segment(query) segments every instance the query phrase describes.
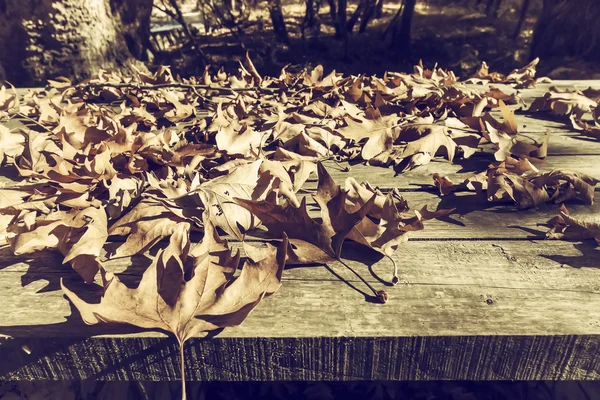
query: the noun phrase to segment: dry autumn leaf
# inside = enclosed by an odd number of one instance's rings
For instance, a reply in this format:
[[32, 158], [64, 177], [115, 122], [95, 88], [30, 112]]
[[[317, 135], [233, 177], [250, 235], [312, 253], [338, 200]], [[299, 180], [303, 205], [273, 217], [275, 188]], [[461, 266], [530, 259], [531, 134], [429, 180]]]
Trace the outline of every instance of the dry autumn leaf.
[[64, 257], [63, 263], [70, 262], [72, 266], [83, 278], [87, 282], [92, 282], [95, 276], [102, 266], [98, 259], [108, 237], [107, 226], [107, 217], [105, 211], [100, 208], [90, 207], [82, 210], [60, 211], [53, 212], [42, 219], [37, 219], [33, 226], [23, 226], [21, 230], [7, 240], [15, 254], [25, 254], [45, 249], [56, 249], [62, 253]]
[[[345, 206], [347, 193], [341, 190], [335, 183], [322, 164], [318, 164], [319, 182], [317, 192], [313, 197], [319, 206], [321, 211], [322, 222], [318, 222], [309, 216], [305, 197], [298, 208], [288, 202], [284, 204], [276, 204], [269, 200], [257, 201], [241, 199], [234, 199], [241, 205], [249, 210], [260, 219], [261, 223], [266, 226], [270, 234], [279, 236], [284, 233], [288, 235], [293, 246], [290, 250], [290, 258], [293, 263], [324, 263], [340, 259], [343, 242], [356, 224], [363, 220], [374, 202], [374, 196], [355, 211], [351, 212], [346, 211]], [[387, 294], [382, 291], [376, 291], [367, 282], [363, 280], [381, 302], [387, 301]]]
[[572, 217], [566, 207], [562, 205], [560, 210], [560, 214], [554, 217], [546, 223], [552, 228], [546, 233], [546, 238], [550, 239], [567, 240], [576, 240], [595, 239], [600, 245], [600, 223], [597, 219], [587, 217], [582, 219]]
[[[174, 334], [180, 345], [183, 360], [183, 345], [187, 339], [204, 334], [216, 329], [240, 324], [262, 299], [278, 290], [285, 264], [288, 242], [285, 235], [278, 249], [271, 246], [262, 249], [262, 259], [256, 262], [246, 261], [238, 277], [233, 277], [239, 265], [240, 256], [231, 254], [226, 241], [222, 240], [210, 223], [206, 223], [204, 240], [188, 252], [189, 245], [184, 227], [180, 225], [174, 232], [167, 248], [158, 252], [150, 266], [144, 273], [137, 288], [129, 288], [110, 272], [104, 272], [104, 294], [98, 304], [87, 303], [60, 281], [63, 291], [79, 311], [85, 323], [91, 325], [102, 323], [117, 323], [128, 324], [148, 329], [159, 329]], [[182, 367], [182, 382], [185, 380]], [[257, 249], [253, 254], [259, 254]]]
[[394, 263], [394, 271], [392, 281], [393, 285], [398, 282], [398, 272], [396, 263], [392, 256], [401, 244], [408, 240], [408, 232], [425, 229], [422, 221], [440, 217], [450, 214], [455, 209], [439, 210], [432, 212], [428, 211], [426, 205], [419, 211], [415, 211], [413, 215], [407, 213], [409, 209], [408, 204], [396, 190], [389, 192], [385, 195], [378, 190], [372, 188], [365, 184], [359, 184], [352, 178], [348, 178], [345, 185], [348, 192], [345, 207], [348, 212], [357, 210], [372, 201], [373, 205], [366, 213], [372, 218], [364, 218], [352, 228], [347, 238], [357, 242], [387, 256]]

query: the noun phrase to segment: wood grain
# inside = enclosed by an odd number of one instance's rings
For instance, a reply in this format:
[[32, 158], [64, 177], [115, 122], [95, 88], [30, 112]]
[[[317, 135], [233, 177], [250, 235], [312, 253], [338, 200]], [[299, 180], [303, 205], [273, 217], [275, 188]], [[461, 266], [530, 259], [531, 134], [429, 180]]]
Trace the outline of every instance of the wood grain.
[[[366, 380], [595, 380], [600, 379], [600, 366], [596, 355], [600, 350], [600, 341], [598, 335], [558, 336], [502, 336], [404, 337], [396, 335], [392, 337], [355, 337], [269, 338], [235, 339], [230, 338], [192, 339], [185, 345], [186, 379], [197, 381]], [[0, 363], [0, 378], [7, 380], [49, 379], [54, 380], [180, 380], [178, 360], [179, 350], [175, 339], [150, 337], [144, 338], [115, 337], [93, 338], [80, 337], [71, 339], [51, 338], [44, 341], [21, 339], [0, 342], [0, 354], [11, 363]], [[33, 350], [30, 355], [22, 351], [23, 345]]]
[[[346, 261], [363, 272], [373, 283], [389, 292], [390, 300], [386, 305], [373, 304], [364, 298], [364, 288], [339, 265], [287, 268], [282, 289], [257, 308], [241, 326], [224, 330], [211, 340], [193, 340], [187, 348], [186, 359], [190, 380], [330, 379], [599, 379], [600, 365], [596, 356], [600, 342], [600, 267], [597, 249], [592, 245], [545, 241], [504, 241], [499, 243], [464, 241], [408, 242], [395, 257], [401, 267], [401, 285], [390, 287], [379, 281], [389, 277], [391, 262], [364, 257], [361, 249], [351, 245], [345, 250]], [[69, 287], [79, 290], [90, 302], [100, 294], [83, 285], [74, 273], [61, 272], [45, 252], [24, 262], [13, 262], [0, 273], [0, 297], [4, 310], [1, 333], [9, 336], [0, 347], [0, 358], [12, 360], [0, 367], [0, 379], [177, 379], [177, 350], [173, 341], [158, 333], [138, 332], [131, 328], [106, 325], [85, 326], [56, 287], [60, 275]], [[135, 281], [143, 269], [131, 268], [127, 259], [107, 262], [107, 267], [123, 273], [121, 278]], [[371, 277], [365, 264], [374, 263]], [[25, 345], [31, 350], [30, 356], [21, 349]], [[9, 261], [5, 253], [0, 260]]]

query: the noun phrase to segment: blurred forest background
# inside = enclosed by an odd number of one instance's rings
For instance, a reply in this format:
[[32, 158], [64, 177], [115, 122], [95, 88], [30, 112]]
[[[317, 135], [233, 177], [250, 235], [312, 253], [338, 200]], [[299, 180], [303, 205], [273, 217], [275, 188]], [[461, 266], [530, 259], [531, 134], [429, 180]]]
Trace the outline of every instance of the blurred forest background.
[[542, 60], [539, 73], [561, 79], [600, 79], [600, 23], [600, 1], [594, 0], [200, 0], [1, 0], [0, 5], [0, 77], [17, 86], [43, 85], [47, 79], [63, 76], [75, 81], [86, 79], [102, 69], [118, 69], [125, 72], [171, 64], [174, 72], [184, 77], [202, 74], [206, 66], [223, 67], [231, 71], [237, 69], [237, 61], [248, 52], [262, 74], [276, 75], [285, 64], [291, 72], [317, 64], [346, 73], [381, 74], [385, 71], [407, 71], [421, 59], [427, 67], [437, 64], [463, 77], [471, 75], [485, 60], [493, 70], [506, 72], [538, 56]]

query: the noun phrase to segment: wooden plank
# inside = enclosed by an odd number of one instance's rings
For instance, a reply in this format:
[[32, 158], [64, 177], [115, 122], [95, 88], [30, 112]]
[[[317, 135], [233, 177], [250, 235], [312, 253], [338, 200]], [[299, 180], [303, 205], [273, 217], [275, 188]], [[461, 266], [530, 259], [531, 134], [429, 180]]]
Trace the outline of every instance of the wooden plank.
[[[367, 181], [373, 186], [384, 188], [420, 189], [423, 185], [431, 187], [434, 182], [432, 177], [434, 173], [446, 176], [458, 183], [478, 172], [486, 170], [489, 164], [494, 161], [492, 157], [482, 156], [474, 156], [467, 160], [462, 160], [452, 163], [440, 158], [432, 160], [429, 164], [417, 167], [413, 170], [397, 174], [392, 167], [375, 167], [359, 163], [350, 165], [350, 171], [346, 172], [342, 169], [348, 164], [341, 164], [341, 167], [329, 161], [324, 163], [330, 174], [338, 184], [344, 185], [345, 180], [349, 177], [353, 177], [359, 181]], [[600, 155], [590, 155], [588, 156], [551, 156], [546, 158], [538, 167], [543, 173], [556, 169], [565, 169], [585, 173], [600, 180]], [[316, 176], [312, 181], [316, 181]]]
[[[410, 238], [420, 240], [471, 239], [483, 240], [500, 239], [543, 239], [548, 229], [544, 224], [551, 218], [559, 213], [560, 204], [546, 203], [532, 209], [518, 210], [514, 204], [497, 204], [488, 202], [484, 197], [472, 192], [460, 192], [449, 196], [441, 197], [433, 191], [417, 191], [409, 190], [401, 193], [413, 211], [427, 205], [429, 210], [457, 208], [453, 214], [438, 220], [425, 221], [425, 230], [410, 233]], [[593, 218], [600, 213], [600, 192], [596, 192], [594, 205], [586, 205], [577, 200], [571, 201], [566, 204], [573, 216]], [[369, 182], [384, 184], [397, 181], [385, 177], [386, 174], [394, 174], [391, 170], [380, 168], [360, 166], [364, 170], [369, 170]], [[329, 169], [336, 180], [344, 186], [345, 176], [352, 176], [361, 181], [360, 177], [367, 173], [354, 174], [355, 165], [350, 173], [335, 172]], [[309, 214], [314, 218], [320, 218], [320, 211], [313, 200], [309, 200]], [[258, 229], [249, 232], [248, 238], [268, 238], [264, 231]], [[308, 193], [316, 187], [316, 182], [312, 181], [306, 184]], [[124, 237], [110, 237], [110, 241], [123, 241]], [[434, 190], [433, 186], [425, 186], [429, 190]]]
[[[600, 271], [595, 244], [528, 240], [543, 237], [545, 229], [536, 225], [557, 213], [558, 205], [544, 205], [532, 210], [515, 212], [513, 207], [492, 206], [466, 192], [442, 199], [421, 186], [431, 184], [434, 171], [451, 177], [457, 182], [488, 165], [490, 157], [476, 157], [458, 165], [438, 161], [394, 178], [392, 170], [354, 165], [350, 174], [328, 167], [340, 185], [348, 175], [384, 188], [400, 187], [414, 209], [425, 203], [442, 208], [457, 207], [462, 217], [445, 221], [427, 221], [426, 230], [412, 234], [413, 239], [401, 247], [394, 258], [400, 267], [400, 286], [387, 287], [392, 262], [349, 242], [344, 247], [344, 260], [364, 275], [369, 282], [390, 292], [388, 305], [371, 304], [363, 284], [340, 264], [287, 268], [282, 290], [264, 301], [242, 326], [224, 330], [211, 340], [195, 339], [186, 346], [186, 367], [188, 380], [250, 380], [465, 379], [600, 379]], [[58, 289], [60, 277], [91, 301], [101, 294], [100, 286], [83, 287], [80, 278], [54, 254], [46, 252], [26, 257], [13, 257], [8, 250], [0, 250], [0, 299], [4, 308], [0, 322], [0, 354], [0, 379], [178, 380], [179, 354], [175, 341], [158, 332], [140, 332], [130, 327], [85, 326]], [[560, 133], [551, 139], [551, 154], [541, 169], [570, 168], [599, 177], [597, 142], [587, 143], [572, 133]], [[135, 285], [150, 259], [139, 255], [133, 259], [109, 260], [105, 264], [125, 281]], [[539, 122], [526, 115], [517, 117], [535, 137], [549, 127], [559, 133], [562, 121]], [[598, 213], [597, 207], [574, 203], [568, 206], [576, 216]], [[315, 189], [315, 180], [310, 181], [306, 189]], [[15, 179], [14, 171], [1, 174]]]
[[[259, 306], [241, 326], [224, 330], [211, 340], [192, 340], [186, 351], [188, 377], [193, 380], [350, 379], [600, 379], [600, 273], [597, 250], [590, 244], [572, 245], [561, 242], [507, 242], [498, 247], [486, 242], [415, 242], [404, 247], [398, 260], [410, 260], [400, 265], [403, 284], [393, 287], [383, 286], [391, 296], [387, 305], [369, 303], [350, 284], [360, 289], [357, 280], [342, 281], [331, 275], [323, 280], [323, 266], [286, 269], [283, 288]], [[70, 306], [58, 290], [35, 293], [46, 284], [38, 279], [56, 281], [58, 273], [43, 270], [55, 268], [41, 261], [30, 268], [27, 287], [19, 287], [24, 274], [10, 267], [0, 271], [0, 297], [5, 311], [0, 333], [13, 337], [0, 344], [0, 357], [10, 361], [0, 366], [0, 379], [121, 379], [177, 380], [178, 353], [173, 340], [161, 340], [162, 334], [143, 332], [126, 335], [136, 330], [101, 326], [85, 327], [76, 314], [70, 317]], [[91, 297], [99, 295], [83, 288], [79, 278], [67, 272], [64, 277], [69, 287], [86, 291]], [[375, 273], [389, 270], [389, 265], [376, 264]], [[21, 347], [26, 345], [32, 354], [26, 354]], [[360, 263], [349, 261], [358, 269]]]
[[[281, 381], [300, 380], [304, 381], [409, 380], [596, 380], [600, 378], [600, 367], [596, 356], [600, 350], [600, 341], [598, 335], [554, 336], [511, 336], [400, 337], [378, 338], [352, 337], [273, 338], [230, 339], [217, 337], [209, 340], [192, 339], [185, 345], [186, 379], [193, 381]], [[91, 338], [82, 336], [74, 339], [51, 338], [33, 343], [30, 339], [0, 340], [0, 354], [11, 363], [0, 363], [0, 377], [4, 380], [81, 380], [88, 379], [114, 381], [118, 380], [167, 381], [179, 380], [179, 349], [175, 340], [155, 337], [107, 337]], [[25, 346], [33, 351], [28, 355], [21, 349]]]
[[[443, 241], [410, 241], [402, 245], [393, 257], [400, 270], [400, 282], [411, 285], [429, 284], [459, 286], [468, 278], [470, 285], [522, 289], [534, 289], [540, 285], [549, 290], [600, 292], [600, 254], [600, 249], [593, 242], [573, 243], [561, 241], [541, 240], [467, 241], [447, 240]], [[70, 265], [62, 265], [62, 257], [57, 253], [49, 251], [40, 252], [29, 255], [14, 256], [10, 249], [0, 249], [0, 274], [15, 274], [21, 277], [20, 286], [27, 286], [39, 280], [40, 273], [45, 276], [44, 281], [31, 287], [34, 292], [59, 290], [59, 277], [72, 274]], [[373, 284], [389, 279], [393, 264], [389, 259], [348, 240], [344, 245], [342, 256], [347, 263], [363, 273], [365, 279]], [[326, 268], [322, 266], [301, 266], [289, 265], [283, 280], [338, 281], [338, 275], [349, 282], [358, 282], [358, 278], [337, 262]], [[105, 260], [104, 265], [108, 270], [135, 284], [150, 262], [152, 256], [148, 253], [133, 257]], [[232, 251], [239, 251], [246, 257], [240, 242], [229, 242]], [[107, 245], [109, 251], [114, 249], [119, 243], [111, 243]], [[253, 246], [265, 246], [260, 242], [248, 242]], [[43, 310], [28, 311], [43, 316]], [[472, 265], [482, 265], [481, 269], [474, 270]]]

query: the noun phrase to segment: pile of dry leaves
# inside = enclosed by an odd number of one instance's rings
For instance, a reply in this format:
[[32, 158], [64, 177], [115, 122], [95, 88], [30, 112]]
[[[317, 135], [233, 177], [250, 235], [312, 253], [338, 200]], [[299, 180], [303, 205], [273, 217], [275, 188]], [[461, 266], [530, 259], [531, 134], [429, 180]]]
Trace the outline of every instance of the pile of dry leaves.
[[[46, 249], [58, 250], [86, 282], [92, 282], [99, 272], [105, 289], [100, 304], [87, 304], [68, 288], [62, 287], [87, 323], [124, 322], [151, 329], [158, 328], [174, 333], [180, 342], [216, 328], [239, 324], [260, 300], [278, 289], [285, 263], [300, 264], [341, 262], [342, 243], [347, 238], [390, 257], [411, 231], [423, 229], [423, 221], [445, 215], [453, 210], [412, 211], [397, 189], [386, 193], [348, 177], [343, 189], [329, 176], [321, 161], [361, 161], [371, 165], [392, 166], [400, 172], [428, 163], [433, 157], [467, 158], [477, 152], [490, 152], [497, 163], [460, 185], [436, 174], [435, 180], [443, 196], [458, 190], [484, 191], [490, 201], [511, 201], [524, 208], [549, 201], [562, 202], [576, 198], [591, 203], [596, 179], [566, 171], [541, 172], [529, 161], [546, 157], [549, 135], [540, 143], [520, 142], [515, 117], [506, 104], [520, 104], [518, 93], [505, 93], [499, 89], [477, 91], [458, 81], [452, 72], [417, 65], [412, 74], [388, 73], [383, 76], [344, 76], [334, 71], [325, 75], [322, 66], [295, 75], [283, 70], [278, 78], [260, 76], [248, 57], [234, 76], [221, 71], [186, 80], [174, 77], [166, 66], [152, 74], [126, 78], [106, 71], [94, 79], [75, 85], [65, 79], [52, 80], [44, 90], [32, 90], [20, 99], [13, 89], [0, 89], [0, 120], [19, 120], [25, 125], [12, 129], [0, 124], [0, 163], [14, 165], [24, 182], [0, 189], [0, 240], [18, 255]], [[169, 242], [154, 258], [137, 288], [129, 288], [103, 266], [103, 259], [142, 254], [165, 239]], [[571, 116], [587, 134], [595, 135], [599, 129], [578, 121], [583, 113], [596, 110], [597, 92], [590, 99], [579, 93], [549, 93], [531, 107]], [[486, 65], [473, 79], [477, 82], [502, 82], [528, 88], [536, 83], [534, 62], [506, 76], [488, 72]], [[233, 254], [225, 238], [242, 241], [261, 225], [267, 228], [260, 235], [270, 241], [257, 248], [245, 242], [242, 247], [248, 258], [240, 269], [240, 254]], [[564, 213], [553, 232], [562, 238], [574, 225], [597, 237], [598, 230], [568, 216]], [[104, 250], [109, 236], [125, 238], [113, 254]], [[319, 178], [316, 192], [302, 188], [314, 173]], [[386, 302], [387, 293], [370, 288], [380, 301]], [[201, 243], [192, 244], [193, 231], [202, 234]], [[309, 211], [308, 203], [317, 203], [320, 212]], [[494, 116], [493, 109], [501, 110], [502, 120]]]

